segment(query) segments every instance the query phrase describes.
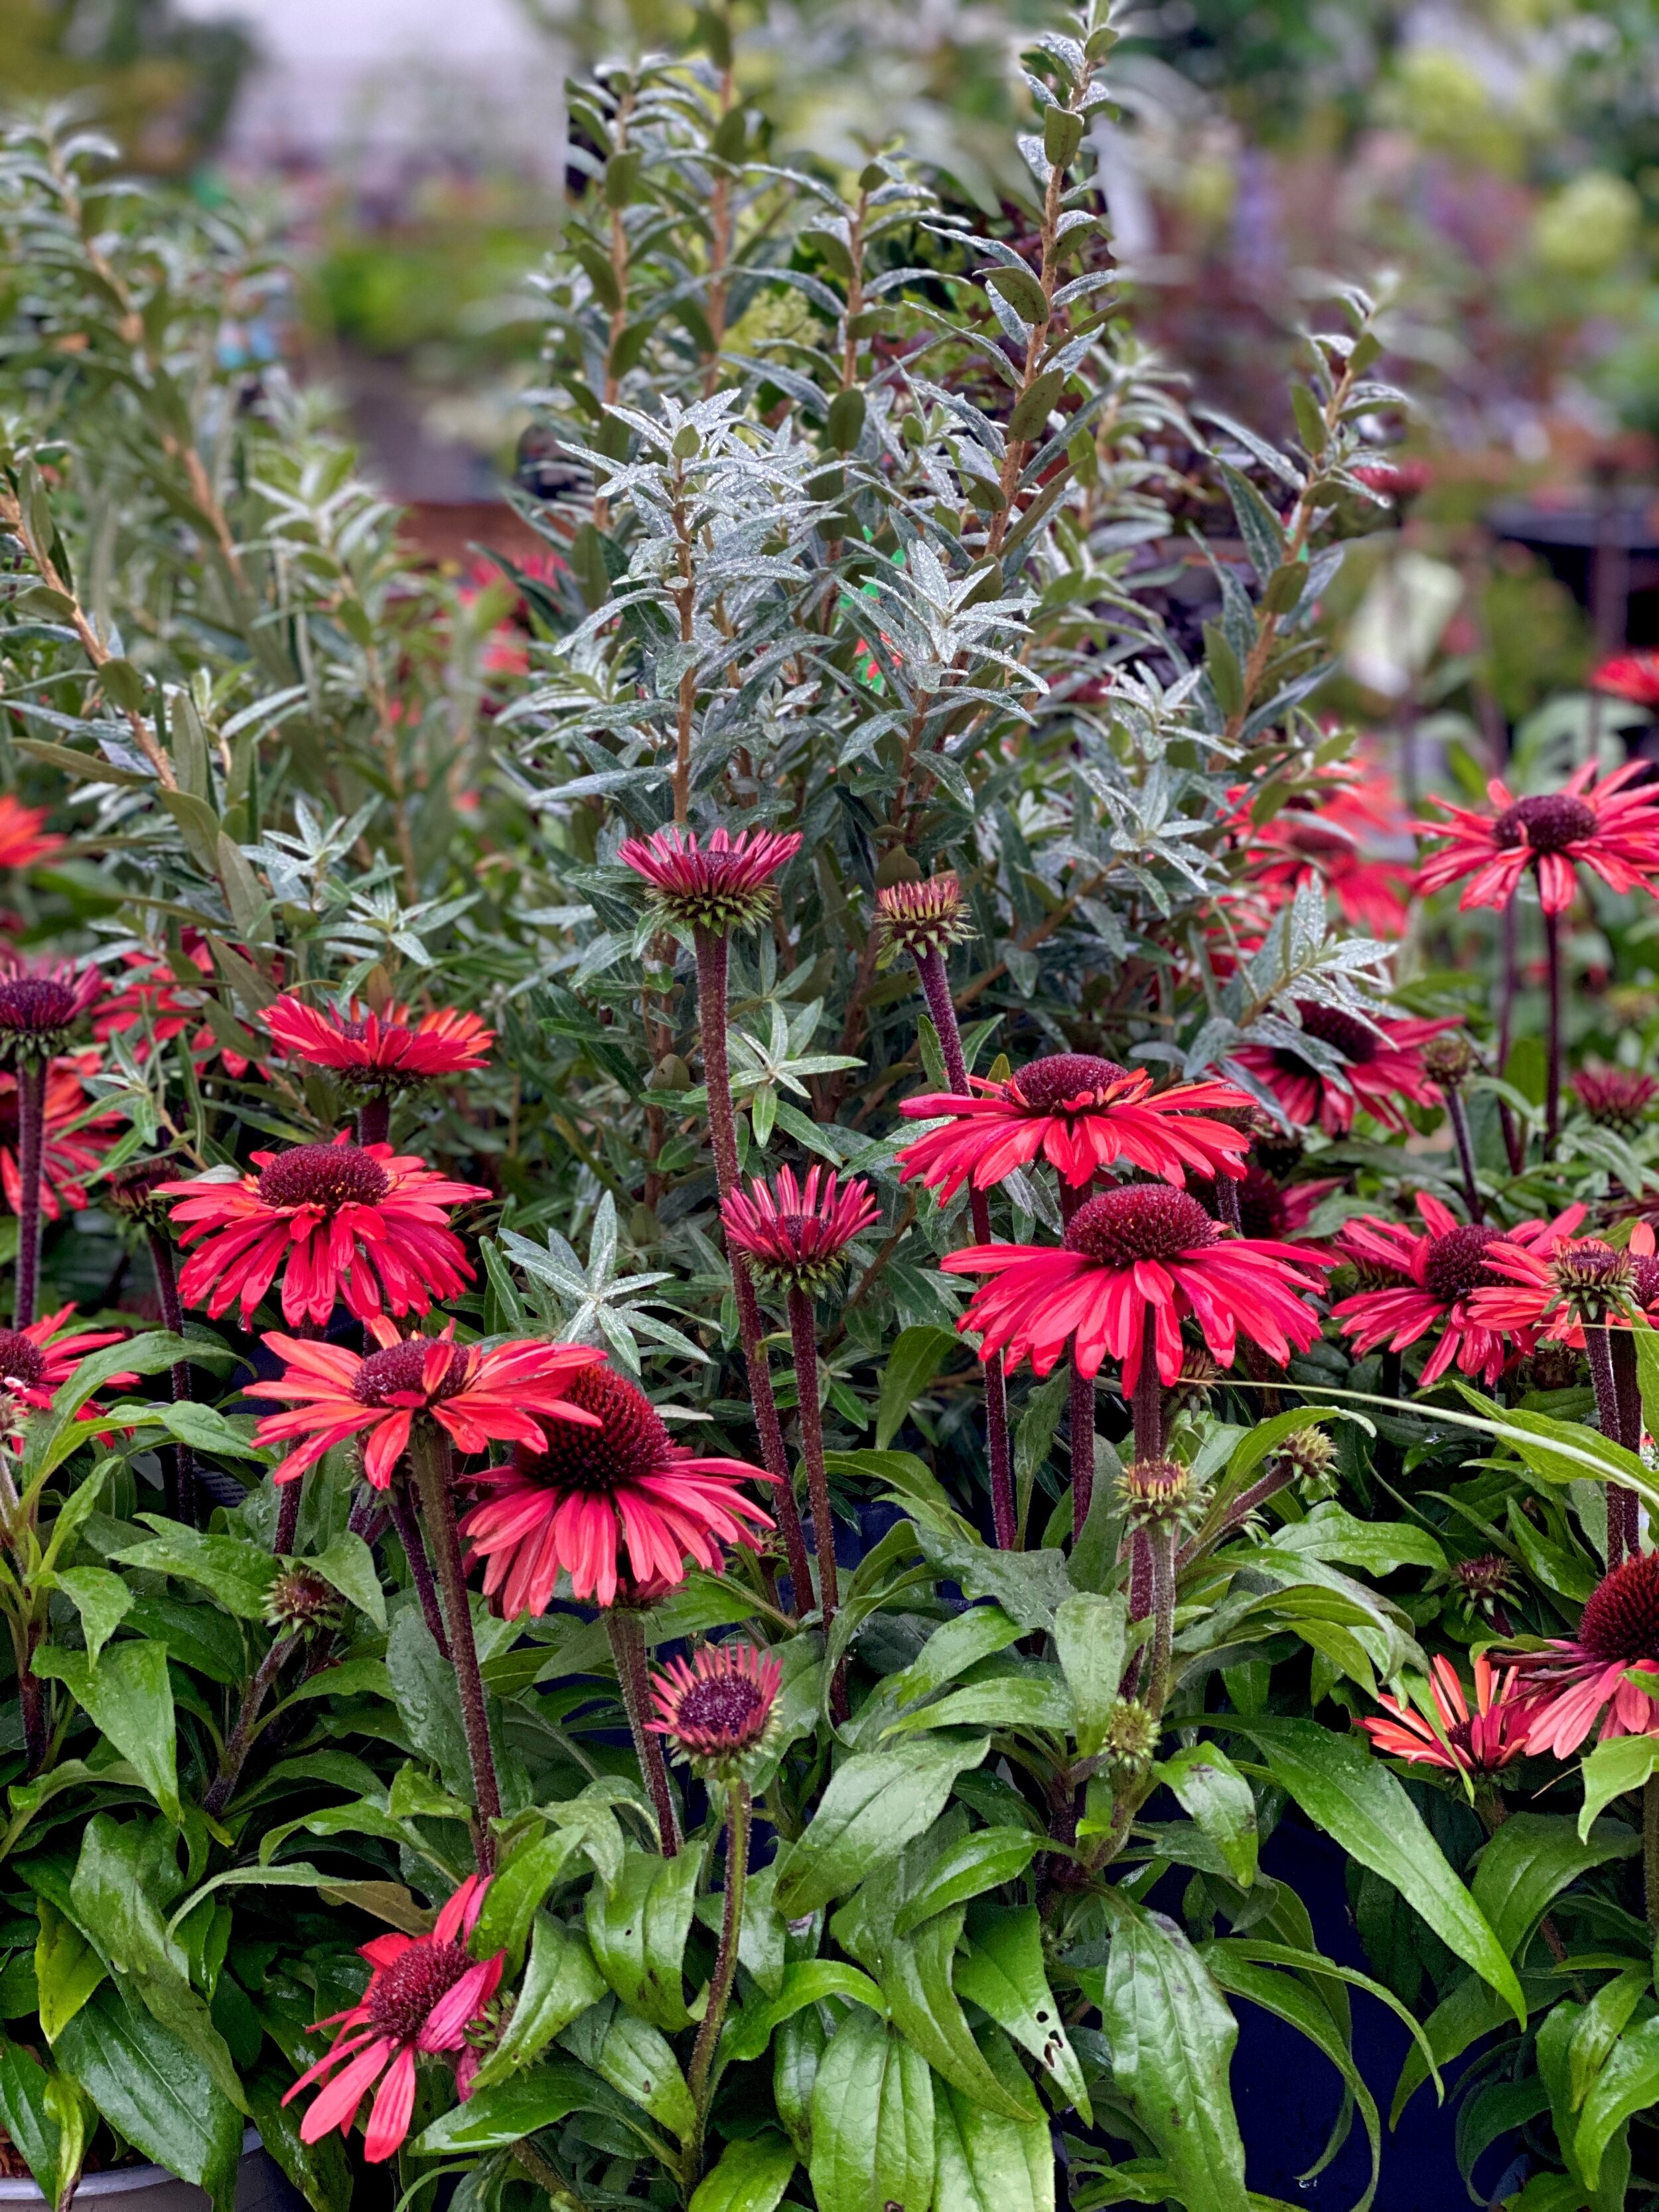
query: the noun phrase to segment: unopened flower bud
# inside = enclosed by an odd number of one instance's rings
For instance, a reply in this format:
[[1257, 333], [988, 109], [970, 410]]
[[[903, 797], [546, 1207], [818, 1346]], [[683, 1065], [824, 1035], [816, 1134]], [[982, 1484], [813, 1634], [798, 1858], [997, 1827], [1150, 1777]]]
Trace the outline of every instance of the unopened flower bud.
[[333, 1630], [343, 1617], [343, 1602], [338, 1592], [313, 1569], [295, 1563], [279, 1571], [266, 1600], [265, 1614], [270, 1626], [280, 1632], [301, 1635]]
[[1312, 1426], [1292, 1432], [1280, 1443], [1276, 1456], [1293, 1470], [1293, 1478], [1303, 1484], [1314, 1496], [1328, 1496], [1334, 1486], [1333, 1480], [1338, 1452], [1334, 1440], [1322, 1430]]
[[944, 952], [972, 933], [957, 876], [946, 872], [925, 880], [896, 881], [878, 890], [878, 918], [884, 945], [917, 956]]
[[1140, 1526], [1158, 1522], [1175, 1522], [1182, 1518], [1193, 1503], [1194, 1486], [1189, 1470], [1179, 1462], [1163, 1458], [1134, 1461], [1123, 1472], [1119, 1489], [1131, 1524]]
[[1110, 1710], [1103, 1733], [1103, 1754], [1113, 1767], [1132, 1772], [1144, 1772], [1153, 1755], [1158, 1739], [1158, 1723], [1148, 1708], [1137, 1699], [1119, 1699]]
[[1501, 1554], [1492, 1553], [1455, 1563], [1451, 1570], [1454, 1583], [1472, 1607], [1486, 1613], [1500, 1606], [1513, 1584], [1516, 1572], [1511, 1563]]
[[1468, 1039], [1464, 1036], [1443, 1033], [1429, 1039], [1422, 1047], [1421, 1056], [1425, 1073], [1445, 1091], [1456, 1091], [1468, 1079], [1476, 1066], [1476, 1056]]
[[1622, 1311], [1628, 1304], [1635, 1272], [1630, 1255], [1595, 1237], [1559, 1243], [1551, 1261], [1551, 1272], [1576, 1320], [1595, 1325], [1604, 1322], [1610, 1312]]

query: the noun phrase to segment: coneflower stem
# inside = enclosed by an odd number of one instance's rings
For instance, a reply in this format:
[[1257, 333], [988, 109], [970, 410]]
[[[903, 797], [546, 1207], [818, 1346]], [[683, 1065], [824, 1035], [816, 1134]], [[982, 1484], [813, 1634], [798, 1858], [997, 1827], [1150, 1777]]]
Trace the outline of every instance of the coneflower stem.
[[[1094, 1474], [1097, 1398], [1096, 1377], [1080, 1372], [1073, 1342], [1068, 1391], [1073, 1541], [1080, 1537], [1091, 1505]], [[1091, 1194], [1092, 1178], [1078, 1187], [1061, 1178], [1058, 1188], [1062, 1224], [1068, 1224]]]
[[16, 1072], [19, 1131], [18, 1166], [20, 1184], [14, 1328], [24, 1330], [36, 1317], [41, 1239], [41, 1187], [43, 1158], [44, 1107], [47, 1064], [44, 1059], [31, 1054], [19, 1060]]
[[[1000, 1358], [983, 1364], [987, 1429], [994, 1540], [998, 1548], [1013, 1549], [1018, 1540], [1006, 1376]], [[943, 953], [934, 950], [915, 951], [914, 957], [927, 1005], [939, 1044], [950, 1090], [957, 1097], [969, 1096], [968, 1070]], [[988, 1196], [969, 1182], [969, 1211], [975, 1242], [983, 1244], [991, 1241]]]
[[1161, 1714], [1169, 1695], [1172, 1650], [1173, 1619], [1176, 1598], [1176, 1529], [1172, 1522], [1163, 1520], [1150, 1525], [1146, 1533], [1151, 1580], [1151, 1611], [1152, 1624], [1150, 1680], [1146, 1701], [1154, 1716]]
[[1444, 1088], [1445, 1104], [1458, 1155], [1467, 1208], [1471, 1223], [1479, 1224], [1484, 1221], [1484, 1206], [1479, 1189], [1470, 1130], [1465, 1103], [1460, 1091], [1448, 1084]]
[[[1503, 908], [1500, 943], [1500, 981], [1495, 1071], [1501, 1080], [1504, 1078], [1509, 1059], [1518, 965], [1518, 914], [1513, 895]], [[1511, 1174], [1519, 1176], [1525, 1164], [1525, 1140], [1512, 1110], [1506, 1101], [1500, 1101], [1498, 1112]]]
[[1646, 1915], [1650, 1927], [1659, 1932], [1659, 1776], [1650, 1776], [1644, 1785], [1643, 1797], [1644, 1859]]
[[[160, 1228], [153, 1225], [146, 1232], [162, 1324], [165, 1330], [179, 1337], [183, 1335], [183, 1310], [179, 1295], [173, 1246]], [[194, 1456], [188, 1445], [174, 1442], [162, 1454], [167, 1515], [193, 1526], [197, 1520]], [[188, 1363], [180, 1360], [170, 1370], [171, 1394], [175, 1405], [189, 1402], [191, 1397]]]
[[356, 1108], [356, 1143], [361, 1146], [389, 1142], [390, 1096], [383, 1091], [366, 1095]]
[[450, 1444], [447, 1435], [428, 1419], [417, 1418], [411, 1431], [409, 1451], [428, 1540], [433, 1549], [444, 1603], [451, 1661], [456, 1675], [473, 1780], [477, 1818], [473, 1832], [478, 1874], [488, 1876], [495, 1870], [495, 1845], [491, 1824], [501, 1816], [501, 1799], [453, 1504]]
[[1137, 1462], [1151, 1462], [1162, 1458], [1164, 1442], [1163, 1409], [1164, 1390], [1158, 1367], [1153, 1332], [1149, 1322], [1143, 1334], [1140, 1364], [1132, 1386], [1133, 1457]]
[[665, 1859], [677, 1856], [682, 1841], [660, 1738], [647, 1726], [650, 1712], [648, 1674], [643, 1632], [637, 1609], [629, 1606], [613, 1605], [605, 1611], [606, 1627], [635, 1749], [656, 1816], [661, 1854]]
[[249, 1750], [261, 1708], [281, 1668], [299, 1641], [298, 1637], [291, 1634], [275, 1640], [247, 1684], [234, 1723], [224, 1746], [215, 1778], [203, 1798], [203, 1809], [209, 1817], [216, 1820], [225, 1808], [234, 1793]]
[[802, 1452], [806, 1468], [817, 1565], [819, 1607], [823, 1633], [828, 1640], [838, 1607], [838, 1581], [818, 1395], [817, 1347], [811, 1300], [805, 1291], [792, 1285], [787, 1295], [796, 1373]]
[[1547, 1160], [1554, 1157], [1559, 1126], [1562, 1063], [1562, 974], [1559, 916], [1546, 909], [1543, 915], [1548, 994], [1548, 1018], [1544, 1156]]
[[411, 1578], [425, 1621], [441, 1656], [447, 1662], [450, 1656], [447, 1632], [423, 1536], [404, 1482], [396, 1475], [386, 1496], [392, 1525], [408, 1563]]
[[280, 1488], [277, 1519], [272, 1547], [276, 1555], [292, 1556], [296, 1542], [305, 1477], [304, 1473]]
[[714, 1971], [687, 2081], [696, 2115], [696, 2154], [699, 2163], [709, 2100], [711, 2074], [735, 1976], [747, 1879], [752, 1805], [747, 1783], [735, 1774], [727, 1782], [727, 1832], [722, 1925]]
[[[744, 1255], [728, 1252], [750, 1395], [764, 1467], [775, 1478], [777, 1513], [798, 1614], [810, 1607], [812, 1584], [803, 1530], [793, 1493], [792, 1471], [773, 1391], [759, 1304]], [[718, 1192], [722, 1202], [738, 1185], [738, 1167], [726, 1042], [728, 955], [726, 937], [699, 928], [696, 933], [702, 1051]]]

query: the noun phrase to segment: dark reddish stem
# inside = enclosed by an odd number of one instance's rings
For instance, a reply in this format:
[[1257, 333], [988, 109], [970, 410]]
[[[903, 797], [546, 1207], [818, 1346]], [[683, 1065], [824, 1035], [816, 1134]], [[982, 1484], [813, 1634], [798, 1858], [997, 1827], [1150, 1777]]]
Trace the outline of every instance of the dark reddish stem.
[[[1500, 945], [1501, 975], [1496, 1053], [1497, 1073], [1501, 1079], [1506, 1076], [1511, 1039], [1512, 1021], [1518, 970], [1518, 914], [1513, 895], [1503, 908]], [[1524, 1166], [1526, 1141], [1509, 1103], [1499, 1101], [1500, 1121], [1511, 1174], [1519, 1176]]]
[[[178, 1337], [183, 1335], [183, 1311], [178, 1288], [173, 1246], [158, 1225], [148, 1230], [148, 1240], [163, 1328]], [[194, 1526], [197, 1518], [194, 1456], [189, 1447], [179, 1442], [167, 1447], [162, 1456], [168, 1516]], [[191, 1401], [191, 1396], [188, 1363], [180, 1360], [170, 1369], [171, 1395], [175, 1405]]]
[[608, 1608], [605, 1616], [619, 1684], [637, 1759], [654, 1808], [662, 1856], [665, 1858], [676, 1857], [680, 1848], [680, 1832], [670, 1787], [660, 1737], [647, 1725], [650, 1717], [649, 1679], [643, 1628], [636, 1608], [618, 1605]]
[[1562, 1005], [1563, 989], [1559, 917], [1546, 908], [1543, 918], [1548, 991], [1548, 1021], [1544, 1156], [1547, 1160], [1554, 1157], [1559, 1127], [1562, 1066]]
[[360, 1146], [389, 1142], [390, 1097], [386, 1092], [370, 1093], [363, 1097], [356, 1110], [356, 1141]]
[[[797, 1613], [809, 1607], [812, 1585], [803, 1529], [794, 1498], [791, 1467], [774, 1395], [759, 1304], [744, 1255], [729, 1252], [742, 1342], [763, 1464], [775, 1479], [778, 1522], [782, 1534]], [[738, 1187], [738, 1176], [735, 1117], [731, 1092], [727, 1043], [727, 939], [723, 936], [699, 929], [696, 933], [702, 1060], [719, 1194], [722, 1201]]]
[[[1073, 1492], [1073, 1523], [1074, 1540], [1081, 1535], [1091, 1504], [1094, 1476], [1097, 1395], [1096, 1377], [1081, 1374], [1076, 1359], [1074, 1339], [1068, 1393]], [[1075, 1187], [1062, 1178], [1058, 1185], [1062, 1222], [1067, 1225], [1091, 1194], [1093, 1181]]]
[[817, 1562], [819, 1606], [824, 1635], [828, 1639], [838, 1607], [838, 1580], [817, 1386], [817, 1348], [811, 1299], [804, 1291], [792, 1286], [787, 1294], [793, 1350], [796, 1370], [802, 1455], [805, 1464]]
[[409, 1565], [411, 1577], [426, 1624], [441, 1657], [448, 1662], [450, 1651], [438, 1594], [418, 1516], [402, 1477], [396, 1475], [386, 1496], [392, 1524]]
[[1151, 1461], [1162, 1458], [1164, 1438], [1163, 1412], [1164, 1394], [1158, 1370], [1153, 1334], [1149, 1315], [1143, 1337], [1140, 1364], [1132, 1387], [1134, 1460]]
[[749, 1859], [752, 1804], [745, 1780], [734, 1773], [727, 1782], [727, 1838], [722, 1924], [714, 1972], [687, 2081], [698, 2121], [694, 2148], [700, 2158], [709, 2099], [711, 2076], [737, 1969]]
[[[999, 1358], [984, 1364], [987, 1430], [994, 1536], [999, 1548], [1012, 1549], [1018, 1541], [1006, 1374]], [[939, 1039], [950, 1090], [957, 1097], [969, 1096], [965, 1056], [942, 952], [917, 951], [915, 960], [933, 1024]], [[983, 1244], [991, 1242], [988, 1197], [970, 1184], [969, 1211], [975, 1242]]]
[[[1605, 1337], [1616, 1426], [1612, 1432], [1621, 1445], [1633, 1453], [1639, 1452], [1643, 1424], [1637, 1352], [1633, 1334], [1629, 1328], [1613, 1328], [1604, 1330], [1585, 1328], [1587, 1345], [1595, 1337]], [[1607, 1489], [1609, 1568], [1640, 1550], [1639, 1499], [1635, 1492], [1620, 1485], [1609, 1485]]]
[[16, 1071], [19, 1127], [18, 1164], [20, 1186], [14, 1328], [22, 1331], [34, 1320], [37, 1308], [41, 1239], [41, 1193], [44, 1126], [44, 1105], [47, 1064], [42, 1057], [29, 1055], [20, 1060]]
[[292, 1556], [295, 1547], [305, 1477], [302, 1474], [279, 1488], [278, 1512], [272, 1548], [276, 1555]]
[[1464, 1101], [1460, 1091], [1448, 1083], [1443, 1092], [1447, 1112], [1457, 1151], [1467, 1206], [1471, 1222], [1478, 1224], [1484, 1221], [1484, 1207], [1478, 1185], [1471, 1134]]
[[216, 1820], [228, 1805], [234, 1791], [253, 1738], [260, 1711], [281, 1668], [299, 1641], [292, 1634], [274, 1642], [246, 1686], [235, 1723], [227, 1739], [215, 1778], [203, 1799], [203, 1809], [209, 1817]]
[[495, 1849], [492, 1824], [501, 1816], [501, 1799], [489, 1726], [487, 1703], [478, 1660], [454, 1510], [450, 1444], [446, 1434], [428, 1419], [417, 1418], [411, 1432], [409, 1455], [419, 1498], [424, 1532], [432, 1547], [443, 1597], [452, 1664], [455, 1669], [473, 1779], [477, 1820], [473, 1836], [478, 1873], [488, 1877], [494, 1870]]

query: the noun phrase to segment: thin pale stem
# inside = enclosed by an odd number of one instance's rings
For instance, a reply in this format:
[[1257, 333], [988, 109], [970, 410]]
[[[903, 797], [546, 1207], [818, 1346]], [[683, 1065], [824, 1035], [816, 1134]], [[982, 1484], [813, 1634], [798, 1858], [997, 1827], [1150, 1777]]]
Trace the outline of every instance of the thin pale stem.
[[389, 1096], [383, 1091], [364, 1097], [356, 1109], [356, 1141], [360, 1146], [388, 1142], [391, 1104]]
[[450, 1655], [447, 1636], [427, 1548], [416, 1513], [403, 1478], [396, 1475], [386, 1496], [392, 1522], [405, 1555], [422, 1614], [441, 1656], [448, 1661]]
[[806, 1469], [817, 1565], [819, 1606], [823, 1633], [828, 1639], [838, 1607], [838, 1579], [817, 1386], [817, 1348], [811, 1300], [804, 1291], [792, 1286], [788, 1293], [788, 1310], [796, 1372], [802, 1453]]
[[697, 2122], [696, 2145], [700, 2153], [711, 2094], [712, 2071], [736, 1972], [750, 1852], [751, 1802], [747, 1784], [735, 1775], [727, 1783], [727, 1836], [724, 1900], [721, 1931], [704, 2014], [696, 2039], [688, 2080]]
[[[773, 1390], [759, 1303], [744, 1254], [731, 1251], [730, 1260], [742, 1344], [763, 1463], [775, 1480], [778, 1522], [783, 1537], [796, 1613], [810, 1607], [812, 1583], [803, 1530], [793, 1493], [792, 1470]], [[702, 1051], [718, 1191], [722, 1202], [737, 1188], [738, 1177], [735, 1116], [731, 1091], [727, 1045], [727, 939], [701, 929], [696, 933]]]
[[1544, 1158], [1553, 1158], [1559, 1129], [1562, 1067], [1563, 985], [1559, 917], [1546, 909], [1543, 915], [1548, 993], [1548, 1019]]
[[474, 1785], [477, 1819], [473, 1838], [479, 1874], [488, 1876], [495, 1870], [495, 1840], [491, 1824], [501, 1817], [501, 1799], [453, 1504], [449, 1440], [429, 1419], [417, 1419], [411, 1431], [410, 1452], [427, 1538], [432, 1547], [443, 1596], [452, 1663], [455, 1670]]
[[[162, 1457], [168, 1516], [194, 1526], [197, 1518], [194, 1455], [187, 1445], [177, 1442], [165, 1449]], [[183, 1311], [178, 1288], [173, 1246], [159, 1226], [148, 1231], [148, 1241], [163, 1328], [175, 1335], [183, 1334]], [[171, 1395], [175, 1405], [191, 1401], [191, 1396], [188, 1363], [180, 1360], [170, 1370]]]
[[47, 1067], [45, 1059], [32, 1054], [18, 1062], [15, 1077], [19, 1121], [18, 1166], [20, 1186], [14, 1328], [21, 1332], [35, 1319], [38, 1297], [42, 1224], [41, 1200], [45, 1097]]
[[643, 1632], [638, 1611], [631, 1607], [613, 1606], [605, 1612], [606, 1627], [635, 1749], [655, 1814], [662, 1856], [667, 1859], [678, 1856], [681, 1837], [659, 1736], [649, 1729], [649, 1682]]
[[[984, 1364], [988, 1453], [990, 1465], [994, 1533], [998, 1548], [1014, 1549], [1018, 1540], [1006, 1375], [1000, 1358]], [[958, 1097], [969, 1096], [968, 1070], [944, 957], [939, 951], [917, 951], [915, 960], [930, 1016], [939, 1039], [950, 1090]], [[969, 1211], [975, 1242], [983, 1244], [991, 1241], [988, 1196], [970, 1184]]]

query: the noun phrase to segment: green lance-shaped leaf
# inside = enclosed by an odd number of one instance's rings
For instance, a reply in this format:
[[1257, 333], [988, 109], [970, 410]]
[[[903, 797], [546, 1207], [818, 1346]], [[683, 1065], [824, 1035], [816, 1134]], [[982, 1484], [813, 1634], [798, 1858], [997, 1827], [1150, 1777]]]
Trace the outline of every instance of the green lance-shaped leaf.
[[[564, 1929], [550, 1913], [537, 1914], [525, 1973], [506, 2027], [475, 2075], [475, 2087], [487, 2088], [536, 2061], [551, 2041], [605, 1994], [605, 1984], [582, 1937]], [[485, 1951], [484, 1943], [475, 1943], [475, 1951]]]
[[168, 1818], [177, 1823], [181, 1817], [175, 1761], [176, 1723], [165, 1646], [154, 1641], [134, 1641], [118, 1643], [103, 1651], [95, 1667], [86, 1653], [48, 1646], [36, 1654], [33, 1664], [36, 1675], [61, 1681], [136, 1774]]
[[886, 1451], [914, 1406], [948, 1358], [960, 1351], [962, 1340], [955, 1333], [930, 1323], [904, 1328], [887, 1354], [877, 1414], [876, 1449]]
[[963, 1908], [958, 1907], [928, 1922], [913, 1938], [893, 1937], [884, 1961], [882, 1986], [892, 2021], [940, 2075], [979, 2103], [1016, 2119], [1031, 2118], [1040, 2111], [1030, 2083], [1020, 2075], [1018, 2093], [1010, 2091], [992, 2073], [978, 2047], [952, 1984], [952, 1965], [963, 1921]]
[[1624, 1794], [1640, 1790], [1659, 1766], [1659, 1738], [1645, 1735], [1613, 1738], [1597, 1745], [1583, 1763], [1583, 1805], [1577, 1819], [1580, 1838], [1588, 1838], [1595, 1821], [1606, 1805]]
[[1633, 2115], [1659, 2103], [1659, 2019], [1651, 2017], [1627, 2031], [1613, 2048], [1584, 2100], [1574, 2142], [1575, 2152], [1587, 2183], [1593, 2189], [1600, 2187], [1603, 2159], [1614, 2136]]
[[682, 1962], [692, 1919], [700, 1860], [696, 1851], [683, 1852], [670, 1861], [632, 1849], [614, 1886], [595, 1885], [587, 1895], [586, 1929], [595, 1963], [613, 1990], [628, 2005], [655, 2026], [673, 2032], [691, 2022], [684, 1996]]
[[690, 2212], [775, 2212], [794, 2172], [797, 2162], [794, 2148], [783, 2138], [769, 2130], [729, 2143], [718, 2162], [695, 2191], [690, 2199]]
[[896, 1917], [896, 1932], [906, 1936], [937, 1914], [1020, 1876], [1042, 1845], [1042, 1838], [1028, 1828], [997, 1826], [974, 1831], [945, 1848], [930, 1869], [921, 1887], [908, 1897]]
[[116, 1565], [188, 1580], [206, 1589], [224, 1608], [242, 1620], [262, 1621], [278, 1567], [264, 1548], [247, 1539], [203, 1534], [152, 1514], [143, 1516], [158, 1534], [111, 1555]]
[[1582, 1839], [1571, 1817], [1522, 1812], [1511, 1815], [1483, 1847], [1470, 1891], [1508, 1954], [1516, 1957], [1555, 1897], [1581, 1875], [1614, 1860], [1632, 1856], [1640, 1850], [1640, 1838], [1618, 1821], [1599, 1821]]
[[969, 1946], [954, 1961], [954, 1984], [958, 1995], [981, 2008], [1051, 2074], [1067, 2100], [1079, 2111], [1085, 2124], [1092, 2123], [1091, 2106], [1082, 2072], [1048, 1981], [1043, 1959], [1041, 1919], [1035, 1905], [1009, 1909], [986, 1905], [969, 1913]]
[[113, 1988], [100, 1990], [64, 2028], [54, 2048], [58, 2061], [111, 2124], [148, 2160], [207, 2191], [218, 2212], [232, 2212], [243, 2127], [242, 2114], [216, 2086], [197, 2052], [141, 2008], [128, 2002]]
[[1169, 1788], [1200, 1830], [1215, 1844], [1241, 1887], [1249, 1888], [1256, 1879], [1258, 1833], [1255, 1799], [1247, 1779], [1218, 1746], [1206, 1743], [1185, 1747], [1153, 1769], [1156, 1778]]
[[1103, 1749], [1109, 1716], [1117, 1698], [1127, 1657], [1127, 1601], [1122, 1594], [1080, 1593], [1066, 1599], [1056, 1609], [1054, 1632], [1056, 1650], [1072, 1701], [1073, 1729], [1080, 1755], [1092, 1758]]
[[684, 2142], [695, 2132], [696, 2117], [689, 2087], [668, 2040], [654, 2027], [608, 1999], [583, 2014], [562, 2033], [562, 2045], [612, 2088]]
[[49, 2074], [30, 2051], [0, 2036], [0, 2122], [14, 2146], [21, 2153], [33, 2179], [54, 2211], [64, 2203], [77, 2179], [85, 2144], [84, 2115], [81, 2100], [64, 2080]]
[[[952, 2085], [941, 2084], [935, 2094], [935, 2179], [933, 2212], [1054, 2212], [1055, 2160], [1046, 2119], [1014, 2120], [967, 2097]], [[1018, 2060], [997, 2027], [987, 2027], [979, 2038], [988, 2069], [1011, 2089], [1022, 2075]]]
[[970, 1739], [939, 1736], [913, 1747], [854, 1755], [833, 1776], [806, 1830], [791, 1848], [777, 1879], [774, 1899], [787, 1918], [800, 1918], [853, 1889], [877, 1867], [890, 1861], [939, 1816], [958, 1773], [980, 1765], [989, 1742], [982, 1735]]
[[775, 1996], [745, 2007], [728, 2020], [721, 2046], [722, 2058], [733, 2063], [761, 2057], [776, 2030], [805, 2008], [832, 1996], [845, 1997], [868, 2007], [880, 2018], [885, 2015], [885, 2003], [879, 1986], [856, 1968], [833, 1960], [813, 1960], [790, 1964], [785, 1970], [782, 1987]]
[[819, 2063], [812, 2094], [811, 2179], [818, 2204], [838, 2212], [883, 2212], [893, 2203], [912, 2212], [930, 2203], [934, 2179], [934, 2095], [928, 2065], [906, 2039], [882, 2021], [858, 2009], [842, 2023]]

